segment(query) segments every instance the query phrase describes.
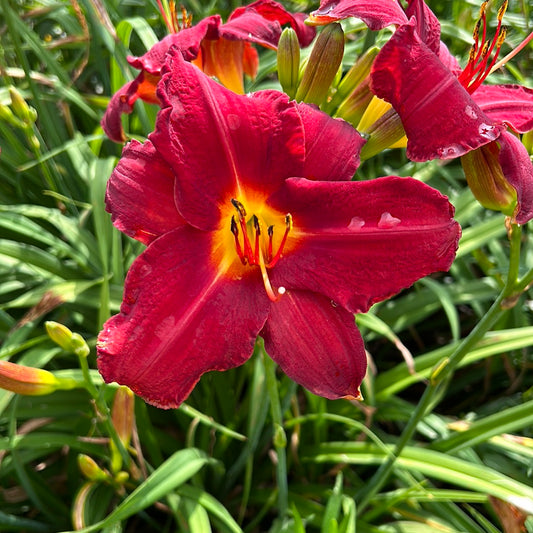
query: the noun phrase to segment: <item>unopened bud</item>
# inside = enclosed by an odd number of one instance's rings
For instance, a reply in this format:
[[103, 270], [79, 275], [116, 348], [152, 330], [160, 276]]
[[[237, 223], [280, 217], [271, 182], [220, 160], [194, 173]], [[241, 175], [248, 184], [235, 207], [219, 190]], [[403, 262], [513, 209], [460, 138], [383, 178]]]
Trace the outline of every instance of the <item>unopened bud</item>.
[[68, 328], [62, 324], [48, 320], [45, 324], [46, 329], [49, 336], [53, 341], [66, 351], [74, 353], [81, 357], [87, 357], [90, 351], [89, 347], [81, 335], [74, 333]]
[[79, 454], [77, 458], [79, 468], [82, 473], [88, 480], [93, 481], [107, 481], [110, 477], [108, 473], [104, 470], [89, 456], [85, 454]]
[[335, 77], [341, 64], [344, 51], [344, 33], [339, 23], [334, 23], [325, 27], [323, 31], [318, 35], [310, 55], [296, 94], [296, 100], [319, 105], [325, 103], [331, 84]]
[[11, 99], [12, 107], [14, 114], [25, 123], [32, 123], [35, 111], [31, 113], [30, 108], [25, 100], [18, 90], [12, 85], [9, 89]]
[[[361, 96], [362, 86], [367, 94], [372, 94], [369, 89], [369, 76], [371, 67], [375, 58], [379, 51], [379, 47], [372, 47], [365, 52], [355, 63], [344, 76], [338, 86], [336, 91], [327, 107], [327, 111], [333, 112], [338, 108], [353, 108], [353, 101], [359, 101]], [[336, 113], [336, 115], [345, 118], [342, 114]], [[366, 105], [362, 108], [361, 117]], [[368, 97], [368, 102], [371, 98], [372, 97]]]
[[360, 122], [357, 126], [358, 131], [367, 136], [367, 143], [362, 147], [361, 154], [361, 160], [366, 160], [388, 148], [394, 147], [405, 146], [405, 134], [401, 120], [399, 116], [391, 106], [390, 104], [376, 97], [374, 97], [368, 106]]
[[[129, 447], [134, 425], [134, 406], [135, 398], [133, 393], [128, 387], [122, 386], [118, 388], [113, 401], [113, 405], [111, 411], [111, 417], [112, 423], [117, 433], [118, 438], [125, 448]], [[122, 455], [113, 440], [110, 441], [111, 461], [111, 468], [112, 472], [117, 472], [122, 468], [123, 460]]]
[[72, 389], [78, 384], [70, 378], [59, 378], [49, 371], [17, 364], [7, 361], [0, 361], [0, 388], [22, 395], [46, 395], [60, 389]]
[[492, 142], [466, 153], [460, 158], [467, 182], [474, 196], [483, 207], [501, 212], [509, 216], [513, 215], [517, 202], [517, 192], [506, 179], [501, 167], [499, 160], [499, 148], [497, 142]]
[[277, 52], [277, 60], [278, 78], [283, 90], [291, 99], [295, 97], [298, 86], [298, 82], [300, 62], [300, 48], [296, 32], [291, 28], [286, 28], [283, 31], [279, 40]]
[[522, 135], [522, 142], [530, 156], [533, 155], [533, 130]]

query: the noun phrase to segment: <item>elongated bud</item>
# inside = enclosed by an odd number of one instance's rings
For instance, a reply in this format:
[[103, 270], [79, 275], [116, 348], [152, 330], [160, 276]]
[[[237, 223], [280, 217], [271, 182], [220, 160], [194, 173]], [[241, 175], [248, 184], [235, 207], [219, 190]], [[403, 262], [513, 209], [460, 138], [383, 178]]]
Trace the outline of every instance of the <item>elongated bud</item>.
[[51, 321], [48, 321], [44, 323], [49, 336], [53, 341], [66, 351], [71, 352], [81, 357], [87, 357], [90, 351], [89, 347], [81, 335], [74, 333], [67, 327], [59, 323]]
[[318, 35], [310, 55], [296, 94], [296, 100], [319, 105], [324, 104], [331, 85], [341, 64], [344, 51], [344, 33], [339, 23], [334, 23], [325, 27], [323, 31]]
[[277, 60], [278, 78], [283, 90], [291, 99], [295, 97], [298, 86], [298, 82], [300, 62], [300, 48], [296, 32], [291, 28], [285, 28], [282, 33], [278, 44], [277, 55]]
[[530, 155], [533, 155], [533, 130], [522, 135], [522, 142], [524, 145], [527, 151]]
[[79, 454], [77, 458], [78, 465], [82, 473], [88, 480], [93, 481], [106, 481], [110, 479], [110, 475], [104, 470], [89, 456], [85, 454]]
[[403, 126], [400, 117], [388, 103], [376, 97], [374, 97], [368, 106], [361, 120], [357, 126], [359, 132], [368, 136], [367, 141], [361, 151], [361, 159], [365, 160], [388, 148], [394, 147], [405, 146], [406, 141]]
[[0, 388], [22, 395], [46, 395], [60, 389], [68, 390], [73, 388], [78, 384], [70, 378], [59, 378], [49, 371], [32, 367], [21, 365], [7, 361], [0, 361]]
[[[375, 58], [379, 51], [379, 47], [372, 47], [365, 52], [354, 64], [344, 76], [338, 86], [336, 91], [331, 100], [323, 110], [334, 113], [337, 108], [354, 109], [353, 101], [360, 101], [362, 90], [364, 86], [364, 92], [371, 94], [369, 87], [369, 76], [371, 67]], [[364, 111], [366, 105], [361, 109], [360, 117]], [[335, 116], [340, 116], [345, 117], [337, 112]], [[371, 98], [371, 95], [368, 99], [367, 105]]]
[[35, 110], [31, 111], [31, 109], [18, 90], [14, 86], [10, 86], [9, 90], [12, 106], [11, 106], [15, 115], [24, 122], [28, 124], [33, 123], [36, 116]]
[[122, 443], [123, 443], [126, 448], [129, 445], [133, 431], [134, 419], [134, 405], [135, 397], [132, 391], [127, 386], [120, 386], [117, 390], [114, 399], [111, 414], [112, 418], [112, 422]]
[[[111, 417], [112, 423], [122, 444], [126, 449], [129, 445], [133, 431], [134, 423], [134, 404], [135, 398], [133, 393], [128, 387], [122, 386], [118, 388], [114, 398], [111, 413]], [[111, 461], [111, 470], [116, 473], [122, 468], [122, 455], [113, 441], [110, 441]]]
[[499, 211], [509, 216], [513, 215], [517, 202], [517, 192], [508, 182], [503, 173], [499, 160], [499, 149], [496, 142], [492, 142], [462, 156], [461, 161], [467, 182], [473, 194], [480, 204], [486, 208]]

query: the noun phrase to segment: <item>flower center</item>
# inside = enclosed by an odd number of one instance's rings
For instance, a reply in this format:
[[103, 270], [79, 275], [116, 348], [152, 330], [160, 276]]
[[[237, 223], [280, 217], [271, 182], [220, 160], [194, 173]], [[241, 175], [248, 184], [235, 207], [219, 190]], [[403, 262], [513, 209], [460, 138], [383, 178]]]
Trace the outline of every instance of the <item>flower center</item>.
[[275, 252], [273, 242], [274, 238], [275, 226], [270, 225], [265, 228], [264, 222], [255, 214], [248, 218], [247, 212], [243, 204], [232, 197], [231, 202], [236, 212], [231, 218], [230, 228], [234, 238], [235, 250], [242, 264], [252, 266], [259, 266], [266, 292], [271, 301], [277, 301], [285, 291], [285, 287], [279, 287], [276, 292], [271, 285], [267, 269], [274, 267], [281, 257], [289, 234], [292, 228], [292, 217], [289, 213], [285, 215], [285, 229], [280, 243]]
[[[508, 0], [505, 0], [498, 11], [497, 18], [498, 22], [494, 37], [491, 42], [487, 37], [487, 24], [486, 13], [488, 0], [482, 3], [480, 10], [480, 16], [476, 24], [473, 34], [474, 43], [471, 48], [468, 62], [463, 72], [459, 75], [458, 79], [465, 89], [471, 94], [479, 87], [490, 73], [495, 64], [501, 48], [506, 36], [506, 28], [502, 26], [502, 20], [508, 5]], [[482, 26], [482, 34], [480, 39], [480, 32]]]

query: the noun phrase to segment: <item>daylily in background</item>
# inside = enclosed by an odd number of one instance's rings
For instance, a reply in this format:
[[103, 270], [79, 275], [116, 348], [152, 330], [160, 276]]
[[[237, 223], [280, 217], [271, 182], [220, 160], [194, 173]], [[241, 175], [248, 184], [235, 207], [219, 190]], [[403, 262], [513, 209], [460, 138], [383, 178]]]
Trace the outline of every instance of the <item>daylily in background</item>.
[[462, 162], [468, 182], [477, 199], [486, 207], [499, 210], [512, 217], [514, 222], [524, 223], [533, 218], [533, 167], [527, 151], [516, 135], [533, 130], [533, 90], [519, 85], [484, 85], [484, 81], [494, 67], [505, 36], [502, 20], [508, 3], [504, 1], [498, 12], [498, 24], [492, 41], [487, 40], [486, 2], [482, 3], [479, 20], [474, 33], [474, 42], [467, 65], [463, 70], [440, 39], [440, 22], [422, 0], [410, 0], [405, 10], [396, 1], [380, 0], [373, 2], [358, 0], [325, 0], [309, 18], [310, 23], [324, 24], [352, 16], [362, 19], [371, 29], [378, 30], [391, 25], [397, 28], [374, 61], [371, 74], [371, 88], [375, 95], [391, 104], [400, 117], [407, 137], [407, 156], [414, 161], [425, 161], [436, 158], [449, 159], [462, 156]]
[[219, 15], [209, 16], [192, 27], [190, 18], [184, 16], [181, 28], [176, 21], [167, 20], [170, 34], [152, 47], [147, 53], [140, 57], [128, 57], [129, 64], [142, 72], [132, 81], [127, 83], [113, 95], [101, 123], [104, 130], [110, 139], [116, 142], [126, 141], [121, 122], [121, 114], [132, 112], [135, 101], [139, 98], [148, 103], [159, 104], [156, 89], [168, 50], [174, 46], [180, 49], [185, 60], [193, 62], [208, 75], [214, 76], [225, 86], [238, 93], [244, 93], [243, 78], [244, 73], [254, 79], [258, 66], [258, 55], [251, 42], [275, 50], [280, 37], [282, 24], [289, 24], [296, 32], [301, 46], [307, 46], [314, 38], [315, 30], [304, 24], [305, 15], [301, 13], [291, 14], [280, 4], [271, 0], [258, 0], [248, 6], [237, 8], [230, 16], [226, 23], [222, 23]]
[[97, 343], [99, 370], [107, 382], [115, 381], [128, 386], [149, 403], [164, 408], [177, 408], [205, 372], [236, 367], [251, 357], [258, 334], [264, 339], [266, 351], [291, 378], [314, 393], [329, 398], [357, 398], [366, 367], [364, 346], [352, 313], [365, 312], [374, 303], [391, 296], [429, 273], [448, 269], [455, 256], [460, 230], [448, 200], [434, 189], [412, 178], [386, 177], [364, 182], [350, 181], [356, 169], [363, 140], [348, 123], [332, 118], [308, 104], [297, 104], [282, 93], [269, 91], [243, 96], [228, 90], [185, 61], [177, 48], [170, 50], [157, 91], [161, 106], [155, 130], [143, 144], [133, 140], [127, 146], [108, 183], [107, 206], [118, 229], [148, 245], [129, 270], [120, 313], [106, 321]]

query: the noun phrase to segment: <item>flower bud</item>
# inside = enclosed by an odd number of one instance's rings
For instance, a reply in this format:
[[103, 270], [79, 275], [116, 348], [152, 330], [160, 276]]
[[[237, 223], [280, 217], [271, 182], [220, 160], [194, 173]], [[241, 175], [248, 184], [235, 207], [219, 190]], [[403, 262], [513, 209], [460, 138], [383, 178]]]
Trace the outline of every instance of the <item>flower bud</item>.
[[388, 148], [397, 147], [404, 147], [406, 142], [405, 134], [401, 120], [399, 116], [390, 104], [376, 97], [374, 97], [368, 106], [361, 120], [357, 126], [359, 132], [368, 136], [367, 142], [363, 147], [361, 151], [361, 159], [365, 160]]
[[318, 35], [310, 55], [296, 94], [296, 100], [319, 105], [325, 103], [331, 84], [335, 77], [341, 64], [344, 51], [344, 33], [340, 24], [334, 23], [325, 27], [323, 31]]
[[77, 458], [78, 465], [82, 473], [88, 480], [93, 481], [105, 481], [109, 480], [110, 476], [106, 471], [99, 467], [97, 463], [89, 456], [85, 454], [79, 454]]
[[129, 445], [133, 431], [134, 419], [134, 404], [135, 398], [133, 393], [127, 386], [119, 386], [115, 395], [111, 412], [112, 422], [117, 432], [119, 438], [126, 448]]
[[[113, 401], [113, 405], [111, 411], [111, 417], [112, 423], [122, 444], [126, 449], [129, 445], [133, 431], [134, 423], [134, 404], [135, 398], [133, 393], [128, 387], [122, 386], [118, 388]], [[122, 467], [122, 456], [113, 440], [110, 441], [111, 461], [111, 468], [112, 472], [118, 472]]]
[[345, 111], [354, 107], [353, 100], [361, 103], [361, 93], [365, 92], [364, 105], [360, 104], [361, 110], [358, 121], [362, 115], [373, 95], [369, 88], [369, 76], [371, 67], [375, 57], [379, 51], [379, 47], [372, 47], [365, 52], [354, 64], [344, 76], [338, 86], [336, 91], [327, 107], [325, 110], [331, 113], [338, 109], [335, 115], [346, 119], [341, 108], [345, 108]]
[[74, 333], [67, 327], [59, 323], [51, 321], [47, 321], [45, 324], [46, 329], [49, 336], [53, 341], [66, 351], [71, 352], [81, 357], [87, 357], [90, 351], [89, 347], [81, 335]]
[[76, 382], [69, 378], [58, 378], [51, 372], [41, 369], [21, 365], [6, 361], [0, 361], [0, 388], [5, 389], [18, 394], [27, 395], [46, 395], [60, 389], [70, 389], [76, 387]]
[[14, 86], [10, 86], [9, 91], [11, 99], [12, 107], [14, 114], [25, 123], [33, 123], [35, 115], [35, 110], [31, 111], [29, 106], [20, 93]]
[[296, 32], [291, 28], [286, 28], [283, 31], [279, 40], [277, 52], [277, 60], [278, 78], [283, 90], [291, 99], [295, 97], [298, 86], [299, 71], [300, 63], [300, 48]]
[[533, 155], [533, 130], [530, 131], [522, 135], [522, 142], [524, 145], [527, 151], [530, 155]]
[[491, 142], [475, 150], [470, 151], [461, 157], [461, 161], [467, 182], [474, 196], [483, 207], [501, 212], [509, 216], [513, 215], [517, 202], [517, 193], [514, 187], [511, 186], [505, 177], [499, 161], [499, 148], [497, 142]]

